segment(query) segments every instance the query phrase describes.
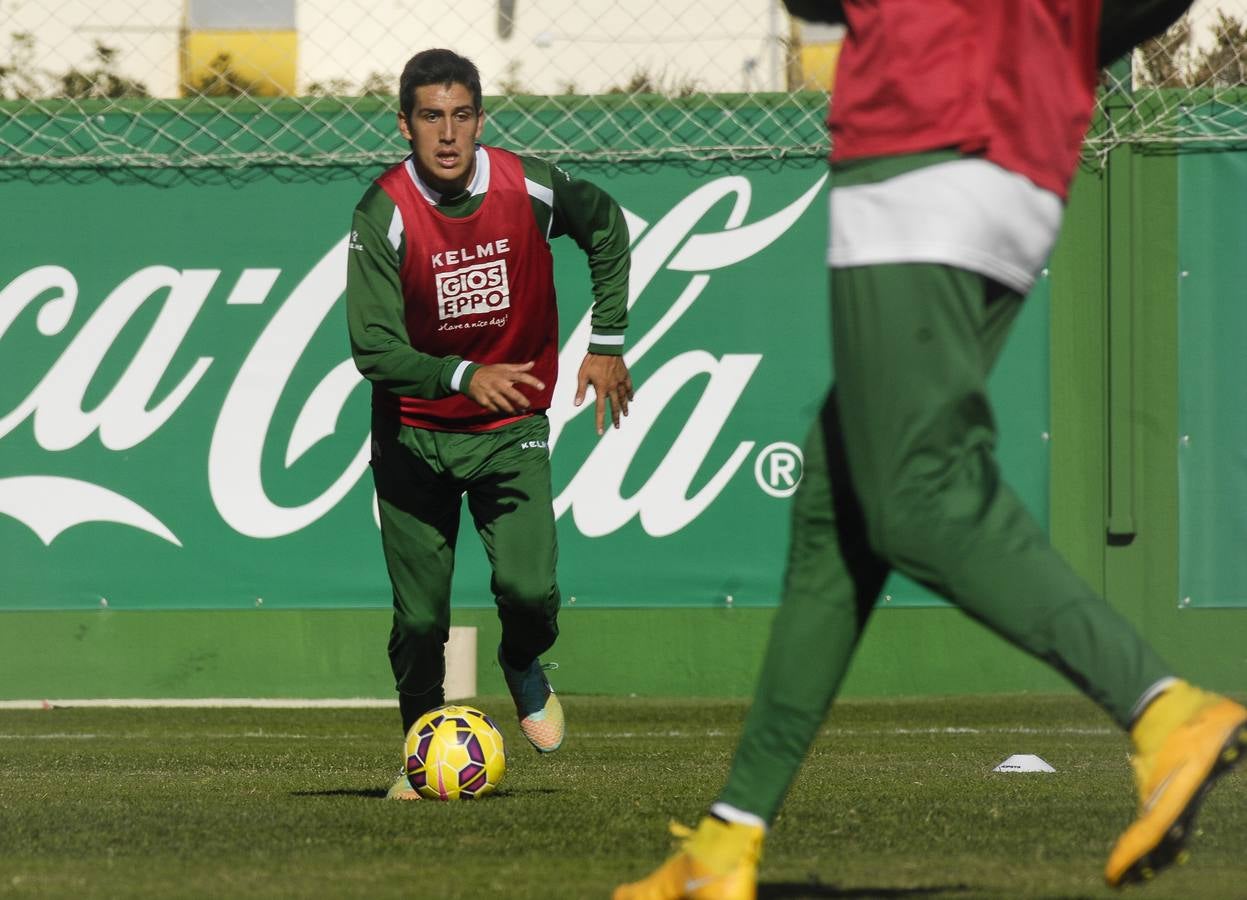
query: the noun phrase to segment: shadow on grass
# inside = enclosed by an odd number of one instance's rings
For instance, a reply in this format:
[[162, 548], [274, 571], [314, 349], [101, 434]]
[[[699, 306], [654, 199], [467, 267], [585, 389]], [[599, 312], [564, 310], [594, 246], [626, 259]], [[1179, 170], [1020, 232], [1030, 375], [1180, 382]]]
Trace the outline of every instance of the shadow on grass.
[[870, 900], [877, 898], [904, 898], [937, 895], [953, 895], [971, 890], [970, 886], [962, 884], [932, 887], [896, 888], [842, 887], [814, 882], [773, 882], [758, 884], [757, 900], [804, 900], [808, 898], [832, 898]]

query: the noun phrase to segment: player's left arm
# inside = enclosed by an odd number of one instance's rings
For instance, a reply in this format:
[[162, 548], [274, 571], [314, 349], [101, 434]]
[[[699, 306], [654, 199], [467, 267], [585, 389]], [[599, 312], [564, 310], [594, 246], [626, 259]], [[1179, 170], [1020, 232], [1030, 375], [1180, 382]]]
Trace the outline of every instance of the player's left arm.
[[614, 427], [619, 428], [621, 416], [626, 416], [633, 396], [633, 385], [623, 356], [628, 310], [628, 283], [630, 263], [629, 235], [622, 210], [611, 196], [593, 183], [572, 177], [556, 166], [550, 166], [550, 178], [553, 197], [551, 237], [567, 233], [587, 255], [593, 295], [589, 349], [579, 370], [575, 400], [577, 407], [583, 403], [589, 386], [593, 387], [595, 398], [595, 426], [599, 436], [604, 432], [607, 411]]

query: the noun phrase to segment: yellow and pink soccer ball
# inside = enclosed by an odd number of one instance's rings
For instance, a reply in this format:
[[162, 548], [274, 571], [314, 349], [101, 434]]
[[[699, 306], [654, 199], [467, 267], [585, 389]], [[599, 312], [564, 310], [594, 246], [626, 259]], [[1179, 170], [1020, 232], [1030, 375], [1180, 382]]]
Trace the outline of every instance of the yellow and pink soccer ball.
[[446, 705], [431, 710], [419, 718], [408, 731], [405, 742], [405, 773], [411, 786], [422, 798], [437, 800], [475, 799], [493, 792], [502, 780], [506, 770], [506, 756], [503, 736], [494, 723], [486, 714], [470, 706]]

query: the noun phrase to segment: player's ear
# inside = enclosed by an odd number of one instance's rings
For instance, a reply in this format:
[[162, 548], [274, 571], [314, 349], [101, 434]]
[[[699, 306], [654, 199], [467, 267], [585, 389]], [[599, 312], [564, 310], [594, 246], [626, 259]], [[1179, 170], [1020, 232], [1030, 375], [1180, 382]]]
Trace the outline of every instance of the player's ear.
[[485, 112], [483, 108], [477, 110], [477, 120], [474, 139], [479, 141], [482, 133], [485, 120]]
[[413, 138], [409, 122], [401, 111], [397, 113], [398, 126], [399, 132], [409, 143]]

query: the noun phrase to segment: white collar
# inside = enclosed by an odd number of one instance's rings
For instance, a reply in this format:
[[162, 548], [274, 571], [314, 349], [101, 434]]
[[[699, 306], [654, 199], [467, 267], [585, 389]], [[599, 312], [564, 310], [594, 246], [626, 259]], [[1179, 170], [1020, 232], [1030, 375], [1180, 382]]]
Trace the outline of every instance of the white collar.
[[[470, 196], [474, 196], [485, 193], [488, 189], [490, 180], [490, 157], [483, 145], [477, 144], [475, 148], [475, 168], [472, 180], [467, 187], [467, 191]], [[442, 195], [429, 187], [419, 175], [414, 165], [413, 157], [409, 156], [405, 161], [405, 168], [415, 186], [429, 204], [436, 205], [442, 199]]]

